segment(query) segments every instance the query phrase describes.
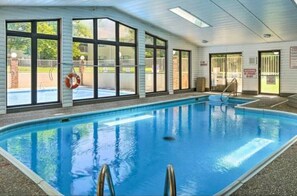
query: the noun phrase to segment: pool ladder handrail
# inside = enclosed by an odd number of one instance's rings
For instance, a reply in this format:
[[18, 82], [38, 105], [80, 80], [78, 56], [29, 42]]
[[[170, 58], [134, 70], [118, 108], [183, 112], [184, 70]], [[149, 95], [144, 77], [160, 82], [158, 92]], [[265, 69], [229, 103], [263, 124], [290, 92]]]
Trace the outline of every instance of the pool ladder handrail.
[[105, 164], [103, 165], [98, 178], [97, 191], [97, 196], [103, 196], [104, 194], [104, 189], [105, 179], [107, 176], [107, 180], [110, 193], [111, 196], [115, 196], [114, 186], [113, 183], [112, 178], [109, 167], [107, 164]]
[[164, 192], [164, 196], [176, 196], [176, 186], [175, 173], [172, 165], [169, 164], [167, 167], [166, 174], [165, 183]]
[[[104, 189], [105, 177], [107, 177], [108, 184], [110, 193], [111, 196], [115, 196], [115, 193], [112, 179], [109, 167], [107, 164], [105, 164], [103, 165], [98, 178], [97, 191], [97, 196], [103, 196], [104, 194]], [[164, 195], [165, 196], [176, 196], [176, 183], [174, 170], [172, 165], [169, 164], [167, 167], [165, 180]]]
[[237, 84], [238, 86], [237, 79], [235, 78], [233, 78], [226, 88], [225, 88], [221, 94], [221, 98], [220, 96], [221, 101], [223, 101], [223, 95], [234, 82], [235, 84], [235, 90], [230, 92], [229, 93], [227, 96], [229, 98], [233, 92], [234, 93], [236, 97], [237, 95]]

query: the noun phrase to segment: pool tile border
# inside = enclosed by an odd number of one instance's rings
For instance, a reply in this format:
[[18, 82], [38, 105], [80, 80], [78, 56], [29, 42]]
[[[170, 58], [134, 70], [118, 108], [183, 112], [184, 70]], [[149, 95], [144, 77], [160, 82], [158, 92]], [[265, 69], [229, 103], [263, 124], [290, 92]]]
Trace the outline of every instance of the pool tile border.
[[0, 147], [0, 155], [4, 157], [6, 159], [19, 170], [26, 176], [30, 179], [39, 187], [48, 195], [58, 196], [62, 196], [63, 195], [59, 192], [38, 175], [35, 173], [30, 169], [10, 154]]

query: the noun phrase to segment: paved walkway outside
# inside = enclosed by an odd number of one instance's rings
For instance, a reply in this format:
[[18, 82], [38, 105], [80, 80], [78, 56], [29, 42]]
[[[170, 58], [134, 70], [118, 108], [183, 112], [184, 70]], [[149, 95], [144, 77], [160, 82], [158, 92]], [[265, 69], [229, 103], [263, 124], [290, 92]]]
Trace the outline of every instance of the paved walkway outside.
[[[294, 178], [297, 176], [297, 157], [294, 156], [297, 152], [297, 145], [296, 143], [283, 154], [275, 160], [254, 177], [241, 187], [234, 195], [270, 195], [274, 194], [281, 195], [292, 195], [297, 194], [297, 179]], [[204, 94], [192, 92], [193, 93], [180, 94], [146, 98], [113, 102], [98, 104], [93, 104], [81, 106], [34, 111], [0, 115], [0, 127], [10, 124], [34, 119], [38, 119], [52, 117], [56, 114], [70, 114], [87, 112], [126, 106], [162, 101], [201, 95], [206, 95]], [[21, 172], [18, 170], [5, 159], [0, 156], [0, 195], [44, 195], [45, 193]], [[283, 102], [288, 99], [279, 97], [274, 98], [260, 97], [260, 101], [246, 105], [250, 107], [268, 109], [287, 111], [297, 113], [297, 109], [289, 107]], [[255, 98], [251, 96], [243, 96], [246, 97]], [[276, 105], [281, 102], [282, 104]]]

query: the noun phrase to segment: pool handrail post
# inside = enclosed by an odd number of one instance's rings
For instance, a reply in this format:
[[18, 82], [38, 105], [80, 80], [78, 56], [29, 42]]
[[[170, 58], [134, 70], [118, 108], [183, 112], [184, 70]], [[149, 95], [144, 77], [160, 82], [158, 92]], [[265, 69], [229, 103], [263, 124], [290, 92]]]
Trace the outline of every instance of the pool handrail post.
[[230, 97], [232, 93], [236, 96], [237, 96], [237, 93], [238, 83], [236, 78], [233, 78], [229, 84], [223, 91], [221, 94], [221, 99], [220, 97], [221, 101], [223, 101], [223, 97], [222, 99], [224, 93], [226, 92], [233, 83], [235, 83], [235, 90], [231, 91], [227, 97], [229, 98]]
[[167, 167], [165, 180], [164, 195], [165, 196], [176, 196], [176, 183], [174, 170], [172, 165], [169, 164]]
[[101, 169], [98, 179], [97, 188], [97, 196], [102, 196], [104, 195], [104, 191], [105, 177], [107, 178], [108, 185], [110, 193], [111, 196], [115, 196], [114, 186], [113, 183], [109, 167], [107, 164], [104, 164]]

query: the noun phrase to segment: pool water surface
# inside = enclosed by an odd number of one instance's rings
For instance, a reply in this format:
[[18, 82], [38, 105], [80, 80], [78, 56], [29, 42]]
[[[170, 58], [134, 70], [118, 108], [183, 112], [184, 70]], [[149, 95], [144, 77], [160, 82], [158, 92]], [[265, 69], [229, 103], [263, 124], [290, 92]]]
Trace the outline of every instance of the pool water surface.
[[[97, 115], [75, 117], [66, 122], [56, 121], [16, 127], [0, 134], [0, 146], [34, 171], [64, 195], [95, 195], [98, 175], [103, 164], [109, 164], [117, 196], [118, 195], [163, 195], [165, 179], [166, 165], [172, 164], [175, 171], [178, 195], [209, 195], [217, 193], [283, 146], [297, 134], [297, 120], [293, 118], [268, 115], [256, 112], [236, 112], [234, 105], [242, 102], [236, 101], [226, 105], [218, 105], [194, 99], [190, 100], [102, 113]], [[172, 138], [168, 141], [166, 137]]]

